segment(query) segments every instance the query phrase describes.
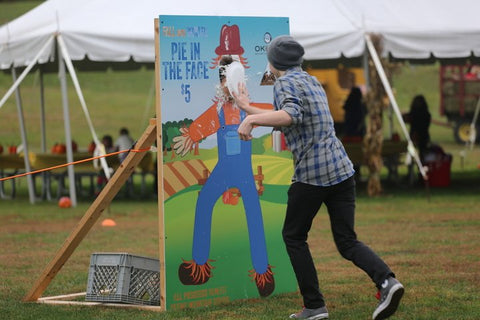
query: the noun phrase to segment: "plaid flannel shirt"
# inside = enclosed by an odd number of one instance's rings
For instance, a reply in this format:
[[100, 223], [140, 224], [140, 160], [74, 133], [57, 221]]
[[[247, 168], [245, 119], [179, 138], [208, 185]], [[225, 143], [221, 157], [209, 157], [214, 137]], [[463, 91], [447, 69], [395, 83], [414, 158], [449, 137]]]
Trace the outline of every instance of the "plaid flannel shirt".
[[319, 82], [299, 67], [294, 67], [287, 70], [285, 75], [277, 79], [274, 86], [274, 105], [276, 110], [285, 110], [291, 117], [293, 122], [290, 126], [280, 128], [285, 136], [286, 142], [294, 157], [294, 173], [291, 181], [320, 186], [330, 186], [342, 182], [354, 174], [353, 166], [340, 140], [336, 137], [333, 119], [330, 112], [325, 91]]

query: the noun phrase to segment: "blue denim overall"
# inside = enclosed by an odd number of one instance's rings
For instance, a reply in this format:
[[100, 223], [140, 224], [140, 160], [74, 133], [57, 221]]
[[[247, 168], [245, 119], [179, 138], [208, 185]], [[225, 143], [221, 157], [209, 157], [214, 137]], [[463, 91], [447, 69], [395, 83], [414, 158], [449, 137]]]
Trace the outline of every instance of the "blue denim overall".
[[[262, 274], [267, 271], [268, 260], [262, 214], [258, 195], [252, 170], [251, 157], [251, 141], [240, 141], [237, 131], [240, 124], [226, 125], [223, 107], [219, 113], [220, 128], [217, 132], [218, 156], [218, 161], [216, 165], [199, 194], [196, 206], [192, 255], [197, 264], [202, 265], [207, 262], [210, 249], [212, 216], [215, 203], [224, 192], [231, 188], [238, 188], [241, 194], [246, 215], [249, 236], [251, 256], [253, 267], [257, 273]], [[245, 112], [241, 111], [241, 120], [245, 119]]]

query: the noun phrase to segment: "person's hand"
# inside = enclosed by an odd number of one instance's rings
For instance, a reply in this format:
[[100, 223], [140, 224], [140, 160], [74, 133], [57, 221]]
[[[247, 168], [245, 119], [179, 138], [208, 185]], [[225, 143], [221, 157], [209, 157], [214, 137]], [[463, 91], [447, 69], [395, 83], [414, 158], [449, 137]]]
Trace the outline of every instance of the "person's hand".
[[250, 121], [250, 117], [252, 116], [247, 116], [242, 122], [237, 130], [238, 133], [241, 140], [243, 140], [247, 141], [252, 139], [252, 135], [251, 133], [253, 129], [253, 125]]
[[249, 97], [248, 91], [246, 87], [245, 83], [241, 82], [238, 85], [238, 93], [233, 92], [231, 93], [235, 100], [236, 105], [241, 109], [247, 112], [248, 112], [248, 108], [250, 100]]
[[180, 133], [181, 131], [182, 135], [174, 137], [172, 140], [174, 144], [173, 146], [174, 152], [182, 157], [183, 157], [190, 151], [193, 145], [193, 141], [189, 134], [189, 129], [187, 128], [180, 128]]

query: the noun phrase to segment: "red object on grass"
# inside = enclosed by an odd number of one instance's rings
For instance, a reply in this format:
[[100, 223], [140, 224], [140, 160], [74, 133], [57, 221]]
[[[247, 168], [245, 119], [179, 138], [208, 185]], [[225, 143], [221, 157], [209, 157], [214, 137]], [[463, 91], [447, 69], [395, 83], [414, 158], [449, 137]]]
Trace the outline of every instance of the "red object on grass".
[[65, 196], [60, 198], [58, 204], [60, 208], [70, 208], [71, 206], [71, 201], [69, 197]]

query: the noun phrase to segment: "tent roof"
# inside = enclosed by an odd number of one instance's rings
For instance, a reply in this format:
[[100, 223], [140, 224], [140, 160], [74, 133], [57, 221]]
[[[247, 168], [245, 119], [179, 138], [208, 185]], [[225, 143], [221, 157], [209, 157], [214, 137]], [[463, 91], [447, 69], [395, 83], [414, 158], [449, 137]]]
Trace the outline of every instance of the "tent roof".
[[366, 32], [381, 34], [385, 40], [385, 51], [397, 58], [423, 59], [428, 58], [432, 55], [437, 58], [465, 58], [472, 55], [480, 57], [480, 21], [477, 16], [480, 9], [480, 1], [474, 0], [460, 0], [456, 1], [446, 0], [404, 0], [400, 1], [390, 0], [356, 0], [349, 2], [350, 9], [356, 13], [357, 21], [362, 20]]
[[[306, 49], [305, 60], [316, 60], [360, 57], [364, 51], [364, 33], [380, 33], [385, 39], [385, 53], [397, 58], [414, 59], [424, 59], [433, 56], [440, 58], [464, 58], [473, 55], [480, 56], [480, 21], [476, 16], [480, 10], [480, 0], [458, 0], [454, 2], [447, 0], [306, 0], [302, 1], [280, 0], [245, 0], [224, 4], [211, 0], [186, 0], [180, 5], [173, 1], [143, 0], [117, 0], [113, 2], [108, 0], [49, 0], [0, 28], [0, 69], [27, 65], [36, 55], [42, 46], [52, 34], [61, 33], [69, 50], [72, 60], [88, 60], [100, 62], [123, 62], [130, 61], [150, 63], [154, 62], [154, 42], [153, 19], [161, 15], [257, 16], [290, 17], [290, 32]], [[53, 44], [40, 58], [39, 63], [45, 63], [54, 60], [55, 49]]]

